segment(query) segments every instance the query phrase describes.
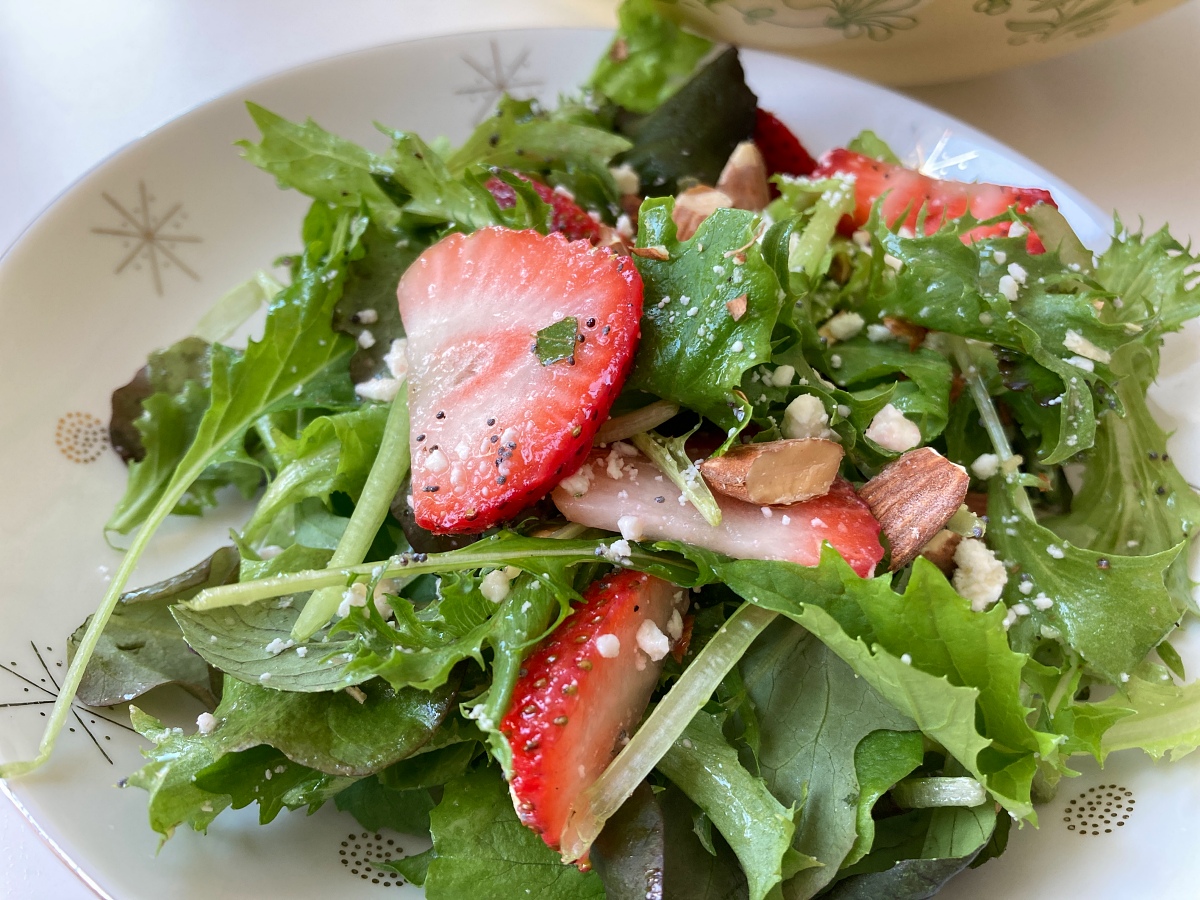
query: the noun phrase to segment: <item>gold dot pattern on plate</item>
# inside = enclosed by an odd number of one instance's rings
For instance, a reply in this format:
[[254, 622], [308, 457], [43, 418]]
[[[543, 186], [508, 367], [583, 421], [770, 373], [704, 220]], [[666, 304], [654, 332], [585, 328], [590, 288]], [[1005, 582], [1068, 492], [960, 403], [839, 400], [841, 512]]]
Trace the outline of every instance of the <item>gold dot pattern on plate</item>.
[[1091, 788], [1069, 801], [1065, 808], [1063, 820], [1068, 830], [1084, 835], [1110, 834], [1126, 825], [1134, 810], [1135, 800], [1132, 792], [1123, 786], [1108, 784]]
[[101, 420], [86, 412], [71, 412], [59, 418], [55, 432], [55, 443], [61, 453], [70, 461], [81, 464], [91, 463], [97, 460], [109, 446], [109, 440], [107, 428]]
[[398, 873], [377, 869], [371, 864], [388, 861], [404, 855], [403, 848], [397, 845], [394, 839], [386, 838], [380, 833], [352, 833], [339, 844], [339, 858], [342, 866], [349, 874], [364, 881], [385, 887], [398, 887], [408, 883]]

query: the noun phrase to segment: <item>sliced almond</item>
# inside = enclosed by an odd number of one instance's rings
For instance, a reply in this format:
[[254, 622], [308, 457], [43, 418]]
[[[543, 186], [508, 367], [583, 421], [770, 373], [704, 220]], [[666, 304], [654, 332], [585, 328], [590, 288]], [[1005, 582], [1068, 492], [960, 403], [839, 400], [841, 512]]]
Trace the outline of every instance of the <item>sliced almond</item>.
[[892, 317], [884, 317], [883, 324], [898, 338], [908, 341], [910, 350], [915, 352], [921, 345], [928, 333], [928, 329], [905, 320]]
[[839, 443], [821, 439], [796, 439], [735, 446], [723, 456], [705, 460], [700, 466], [702, 475], [713, 490], [743, 501], [766, 506], [791, 504], [826, 494], [837, 474], [844, 452]]
[[908, 452], [887, 466], [857, 492], [880, 522], [892, 550], [891, 570], [899, 569], [912, 561], [956, 513], [966, 497], [969, 477], [964, 468], [948, 460], [932, 448], [925, 447]]
[[740, 321], [747, 311], [748, 301], [746, 294], [742, 294], [726, 302], [726, 307], [734, 321]]
[[672, 214], [672, 218], [677, 228], [677, 236], [680, 241], [690, 239], [703, 221], [718, 208], [733, 208], [733, 200], [725, 193], [709, 186], [697, 185], [677, 195]]
[[663, 261], [669, 260], [670, 256], [669, 252], [665, 247], [659, 246], [641, 248], [637, 247], [631, 248], [631, 254], [635, 256]]
[[920, 555], [934, 563], [948, 577], [955, 569], [954, 554], [963, 537], [948, 529], [943, 529], [921, 550]]
[[760, 151], [752, 141], [743, 141], [737, 145], [725, 165], [715, 187], [731, 199], [734, 208], [758, 212], [765, 208], [770, 201], [767, 167]]

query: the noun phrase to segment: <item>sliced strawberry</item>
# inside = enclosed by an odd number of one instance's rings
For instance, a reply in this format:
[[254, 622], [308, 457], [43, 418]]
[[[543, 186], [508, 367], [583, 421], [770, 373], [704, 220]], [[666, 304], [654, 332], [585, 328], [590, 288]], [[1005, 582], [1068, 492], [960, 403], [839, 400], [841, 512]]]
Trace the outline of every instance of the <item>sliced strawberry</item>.
[[584, 602], [524, 661], [523, 672], [514, 689], [511, 704], [499, 727], [512, 749], [511, 794], [520, 820], [539, 833], [550, 847], [558, 849], [574, 800], [602, 773], [643, 714], [655, 686], [666, 654], [671, 652], [672, 634], [679, 638], [687, 593], [656, 577], [624, 569], [592, 584], [584, 594]]
[[791, 505], [762, 507], [721, 495], [715, 495], [722, 514], [720, 526], [712, 527], [691, 503], [680, 503], [682, 493], [649, 461], [629, 445], [619, 443], [606, 450], [594, 450], [580, 470], [558, 486], [551, 497], [567, 519], [592, 527], [618, 531], [632, 539], [684, 541], [737, 558], [792, 561], [809, 567], [818, 563], [823, 542], [829, 542], [861, 577], [870, 576], [885, 553], [879, 541], [880, 525], [847, 481], [837, 478], [827, 495]]
[[[1011, 209], [1023, 213], [1039, 202], [1057, 206], [1050, 193], [1043, 189], [1002, 186], [984, 183], [967, 183], [936, 179], [914, 170], [880, 161], [845, 149], [833, 149], [823, 156], [811, 177], [820, 178], [847, 174], [855, 178], [856, 206], [854, 213], [843, 218], [839, 229], [847, 235], [867, 223], [875, 201], [883, 197], [882, 216], [891, 228], [899, 224], [915, 230], [923, 210], [925, 214], [925, 234], [934, 233], [946, 220], [960, 217], [969, 211], [980, 220], [1000, 215]], [[1002, 222], [995, 225], [976, 228], [963, 237], [965, 242], [1008, 233], [1011, 222]], [[1031, 233], [1027, 242], [1030, 252], [1043, 252], [1042, 243]]]
[[[494, 227], [446, 237], [422, 254], [403, 275], [398, 288], [399, 308], [408, 337], [413, 503], [417, 524], [434, 533], [471, 533], [481, 531], [539, 499], [582, 460], [630, 370], [638, 340], [643, 286], [632, 260], [563, 237]], [[543, 366], [536, 352], [535, 333], [568, 317], [575, 317], [578, 330], [573, 357]]]
[[[519, 173], [519, 178], [529, 183], [544, 202], [551, 206], [553, 211], [552, 230], [563, 233], [569, 240], [587, 239], [595, 245], [601, 236], [601, 225], [578, 205], [570, 195]], [[516, 205], [516, 190], [498, 177], [492, 177], [484, 184], [503, 210]]]
[[816, 162], [789, 128], [772, 113], [760, 108], [756, 112], [756, 119], [753, 141], [763, 156], [769, 174], [784, 174], [796, 176], [806, 176], [812, 173], [817, 166]]

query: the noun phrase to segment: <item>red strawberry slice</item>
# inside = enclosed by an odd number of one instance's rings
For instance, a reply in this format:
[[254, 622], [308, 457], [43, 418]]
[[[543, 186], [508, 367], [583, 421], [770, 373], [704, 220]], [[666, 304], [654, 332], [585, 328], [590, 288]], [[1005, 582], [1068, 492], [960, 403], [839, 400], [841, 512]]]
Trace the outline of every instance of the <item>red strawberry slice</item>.
[[550, 847], [558, 849], [574, 800], [603, 772], [641, 717], [649, 701], [663, 663], [682, 630], [687, 593], [656, 577], [623, 569], [593, 583], [584, 594], [584, 602], [524, 661], [523, 673], [515, 687], [510, 707], [500, 727], [512, 750], [511, 794], [520, 820], [539, 833]]
[[629, 445], [619, 442], [606, 450], [594, 450], [580, 470], [564, 481], [553, 491], [552, 500], [570, 521], [618, 532], [631, 539], [684, 541], [737, 558], [791, 561], [808, 567], [819, 563], [822, 543], [829, 542], [861, 577], [869, 577], [885, 553], [879, 541], [880, 525], [847, 481], [837, 478], [827, 495], [790, 505], [761, 507], [722, 495], [715, 495], [723, 517], [719, 526], [713, 528], [690, 503], [680, 503], [681, 493], [654, 465]]
[[756, 111], [756, 119], [753, 141], [763, 156], [769, 174], [784, 174], [796, 176], [808, 176], [817, 166], [816, 162], [789, 128], [772, 113], [760, 108]]
[[[855, 177], [856, 205], [854, 213], [843, 218], [839, 228], [846, 235], [866, 224], [875, 202], [883, 196], [882, 215], [890, 228], [899, 224], [915, 230], [923, 208], [926, 213], [925, 234], [933, 233], [948, 219], [955, 219], [970, 211], [976, 218], [985, 219], [1002, 214], [1010, 209], [1023, 213], [1039, 202], [1057, 206], [1050, 193], [1043, 189], [1002, 186], [984, 183], [967, 183], [935, 179], [914, 170], [880, 161], [845, 149], [834, 149], [825, 154], [812, 175], [814, 179], [848, 174]], [[1004, 222], [976, 228], [963, 237], [965, 242], [1008, 233], [1011, 223]], [[1031, 233], [1027, 242], [1030, 252], [1043, 252], [1042, 243]]]
[[[552, 230], [563, 233], [569, 240], [585, 239], [595, 244], [601, 237], [601, 225], [576, 203], [569, 195], [519, 173], [519, 178], [529, 183], [544, 202], [551, 206], [553, 211]], [[503, 210], [516, 205], [516, 190], [498, 177], [492, 177], [484, 184]]]
[[[408, 337], [413, 505], [417, 524], [434, 533], [475, 533], [511, 516], [543, 496], [585, 457], [599, 424], [604, 421], [631, 368], [638, 339], [643, 285], [632, 260], [561, 236], [491, 227], [469, 234], [451, 234], [423, 253], [404, 274], [398, 288], [399, 308]], [[573, 357], [543, 366], [536, 352], [535, 335], [540, 330], [573, 316], [578, 327]]]

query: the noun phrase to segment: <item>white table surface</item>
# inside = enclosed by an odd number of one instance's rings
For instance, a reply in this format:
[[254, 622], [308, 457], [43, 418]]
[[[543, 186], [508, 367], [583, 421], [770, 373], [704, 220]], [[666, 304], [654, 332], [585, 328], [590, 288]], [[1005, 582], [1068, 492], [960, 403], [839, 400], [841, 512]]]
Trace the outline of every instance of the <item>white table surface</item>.
[[[403, 39], [459, 31], [535, 25], [605, 25], [612, 22], [613, 0], [348, 0], [338, 3], [299, 0], [0, 0], [0, 249], [9, 246], [42, 209], [90, 167], [125, 144], [196, 105], [253, 80], [311, 60]], [[1200, 118], [1194, 111], [1200, 72], [1200, 4], [1192, 2], [1138, 29], [1061, 59], [967, 82], [911, 90], [913, 95], [993, 134], [1075, 185], [1105, 209], [1117, 210], [1126, 221], [1156, 227], [1169, 221], [1180, 238], [1200, 239]], [[10, 805], [0, 799], [0, 894], [4, 900], [87, 900], [93, 896], [63, 867]]]

